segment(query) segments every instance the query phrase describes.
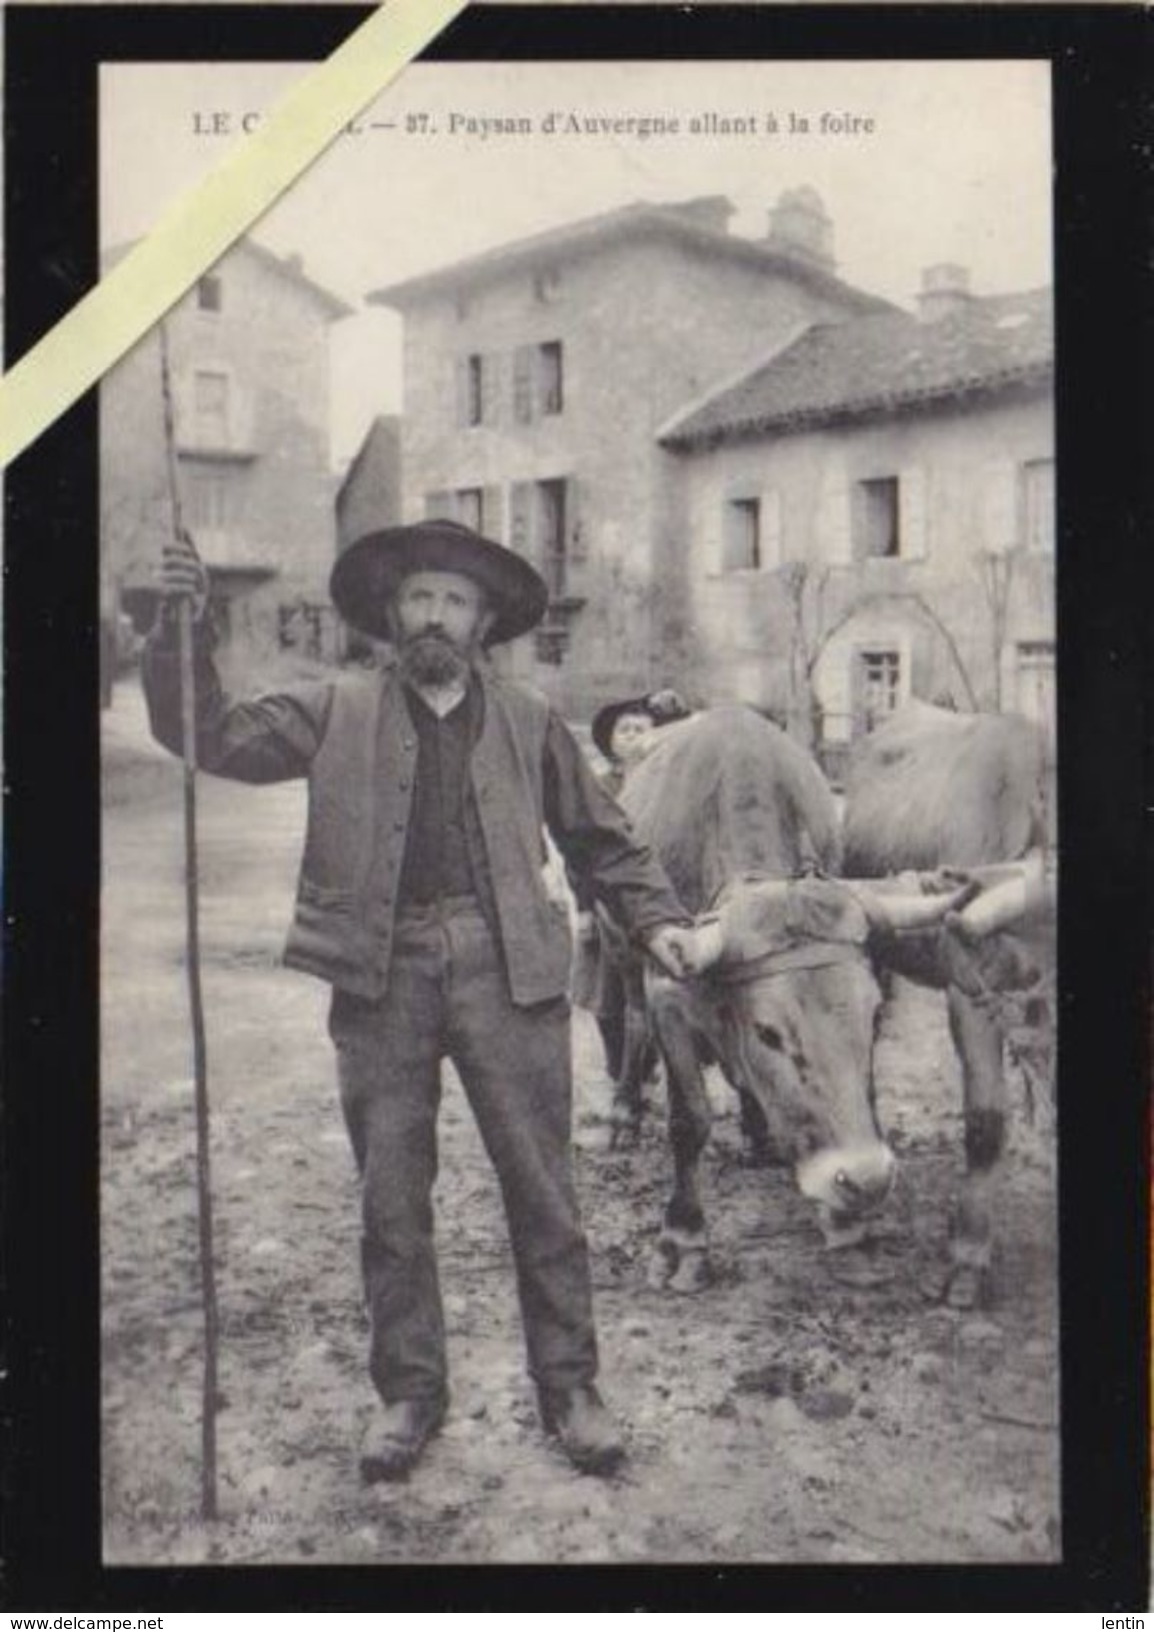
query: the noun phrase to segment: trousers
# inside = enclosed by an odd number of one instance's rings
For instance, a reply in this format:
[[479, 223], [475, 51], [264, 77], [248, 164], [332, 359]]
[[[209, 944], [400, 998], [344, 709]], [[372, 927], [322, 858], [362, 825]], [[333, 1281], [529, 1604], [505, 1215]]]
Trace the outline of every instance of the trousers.
[[598, 1369], [589, 1262], [571, 1170], [572, 1079], [568, 1001], [563, 998], [526, 1008], [512, 1004], [500, 947], [471, 897], [399, 914], [386, 995], [371, 1001], [334, 988], [328, 1025], [337, 1053], [341, 1103], [361, 1180], [363, 1278], [371, 1328], [369, 1370], [382, 1399], [446, 1399], [448, 1390], [444, 1326], [435, 1249], [432, 1192], [438, 1165], [436, 1128], [441, 1092], [441, 1062], [448, 1057], [456, 1067], [500, 1186], [512, 1247], [530, 1375], [539, 1387], [570, 1389], [591, 1381]]

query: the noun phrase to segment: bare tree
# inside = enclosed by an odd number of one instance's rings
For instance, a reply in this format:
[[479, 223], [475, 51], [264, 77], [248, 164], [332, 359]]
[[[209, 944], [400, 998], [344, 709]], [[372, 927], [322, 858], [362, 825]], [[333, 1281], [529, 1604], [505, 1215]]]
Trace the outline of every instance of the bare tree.
[[825, 591], [830, 577], [830, 567], [803, 560], [786, 562], [777, 572], [777, 579], [790, 611], [790, 636], [788, 658], [788, 677], [791, 723], [806, 746], [813, 747], [819, 734], [819, 708], [813, 682], [813, 673], [822, 642]]
[[994, 707], [1000, 711], [1002, 707], [1002, 669], [1009, 607], [1017, 557], [1016, 549], [1008, 548], [1003, 550], [982, 550], [976, 557], [978, 573], [989, 610], [994, 682]]
[[792, 614], [789, 666], [791, 698], [799, 716], [810, 722], [810, 746], [819, 710], [814, 680], [818, 663], [831, 640], [862, 611], [877, 605], [905, 604], [932, 626], [943, 641], [962, 686], [967, 707], [975, 712], [980, 704], [956, 640], [947, 622], [922, 593], [911, 591], [881, 591], [855, 594], [839, 615], [827, 624], [825, 620], [825, 599], [831, 573], [830, 567], [797, 560], [780, 569], [779, 580]]

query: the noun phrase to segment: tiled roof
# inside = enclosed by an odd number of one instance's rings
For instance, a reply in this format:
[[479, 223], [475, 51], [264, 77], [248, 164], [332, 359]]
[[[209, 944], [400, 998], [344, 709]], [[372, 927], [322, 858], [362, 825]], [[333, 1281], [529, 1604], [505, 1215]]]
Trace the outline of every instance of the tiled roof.
[[970, 300], [964, 310], [926, 322], [897, 311], [812, 326], [768, 361], [669, 422], [659, 438], [667, 447], [688, 448], [779, 431], [884, 415], [914, 404], [968, 397], [1046, 380], [1053, 367], [1052, 302], [1049, 289]]
[[731, 234], [713, 223], [729, 213], [726, 200], [711, 197], [670, 204], [638, 202], [517, 240], [368, 294], [369, 303], [402, 307], [431, 294], [447, 293], [476, 285], [522, 267], [547, 266], [565, 258], [625, 238], [660, 237], [677, 242], [688, 249], [760, 268], [768, 274], [784, 275], [861, 313], [893, 310], [889, 303], [847, 284], [822, 267], [765, 242]]

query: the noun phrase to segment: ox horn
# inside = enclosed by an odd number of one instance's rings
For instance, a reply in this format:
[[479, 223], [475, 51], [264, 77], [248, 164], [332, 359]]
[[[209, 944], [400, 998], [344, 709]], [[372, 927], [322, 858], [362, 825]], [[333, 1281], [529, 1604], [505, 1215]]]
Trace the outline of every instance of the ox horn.
[[957, 914], [972, 901], [980, 888], [976, 882], [968, 879], [950, 891], [926, 895], [916, 888], [890, 894], [878, 890], [876, 881], [844, 880], [862, 906], [873, 929], [888, 933], [912, 932], [931, 928], [943, 921], [947, 914]]
[[1055, 880], [1047, 872], [1041, 856], [1029, 857], [1011, 874], [984, 890], [958, 913], [953, 923], [966, 940], [977, 940], [1054, 909], [1056, 902]]

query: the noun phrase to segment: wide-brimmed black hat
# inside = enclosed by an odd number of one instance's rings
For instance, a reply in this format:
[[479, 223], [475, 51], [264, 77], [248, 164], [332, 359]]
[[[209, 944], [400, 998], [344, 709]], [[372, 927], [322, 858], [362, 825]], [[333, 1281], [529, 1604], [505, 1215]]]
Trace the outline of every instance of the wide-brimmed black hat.
[[594, 743], [605, 758], [613, 758], [611, 747], [613, 731], [619, 718], [627, 714], [645, 714], [658, 726], [668, 724], [689, 717], [691, 711], [678, 693], [668, 687], [642, 695], [617, 701], [603, 706], [594, 717], [591, 726], [591, 733]]
[[468, 576], [485, 591], [495, 618], [485, 638], [485, 645], [503, 643], [533, 628], [545, 613], [548, 597], [546, 582], [528, 562], [506, 547], [453, 520], [437, 518], [372, 532], [355, 541], [340, 555], [330, 578], [330, 597], [343, 618], [356, 629], [375, 638], [390, 638], [386, 617], [387, 604], [404, 578], [419, 571], [446, 571]]

